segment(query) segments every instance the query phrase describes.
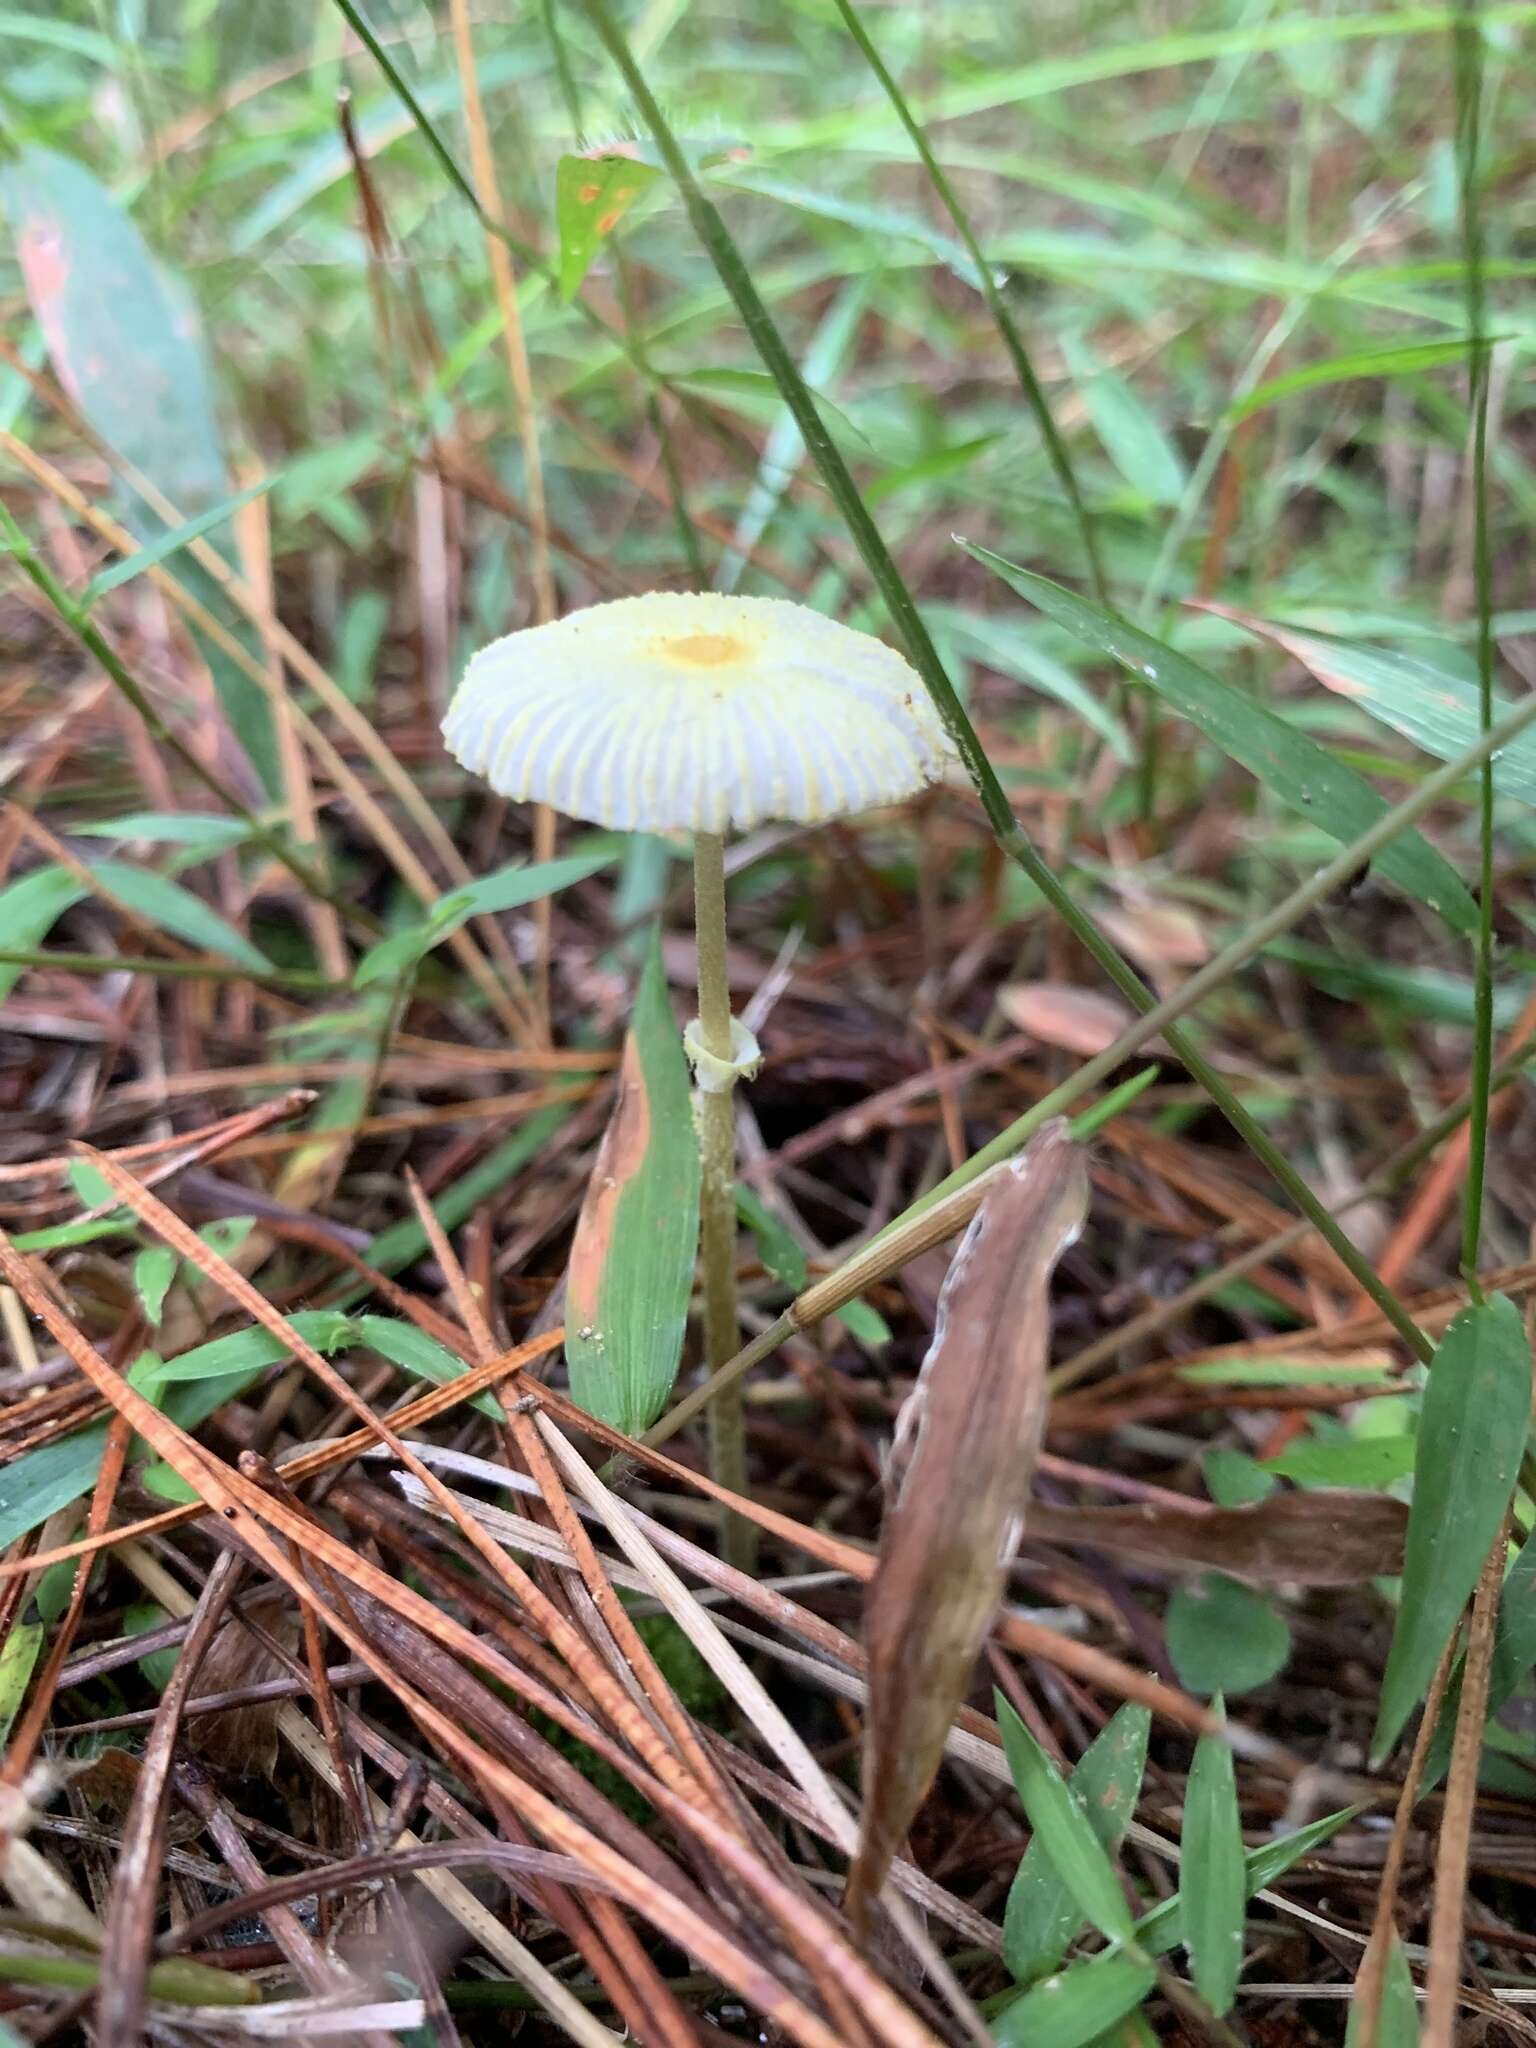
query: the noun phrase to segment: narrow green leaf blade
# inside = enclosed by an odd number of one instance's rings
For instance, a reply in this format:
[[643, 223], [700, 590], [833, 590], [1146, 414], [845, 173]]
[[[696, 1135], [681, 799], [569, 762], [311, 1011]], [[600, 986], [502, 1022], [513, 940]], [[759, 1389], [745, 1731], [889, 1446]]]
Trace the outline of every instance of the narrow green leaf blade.
[[[1147, 682], [1171, 708], [1198, 728], [1219, 749], [1248, 770], [1285, 803], [1345, 845], [1354, 840], [1386, 814], [1386, 802], [1362, 776], [1304, 734], [1278, 718], [1253, 697], [1225, 683], [1161, 641], [1126, 622], [1109, 617], [1068, 590], [1011, 563], [987, 549], [961, 540], [960, 545], [1058, 624]], [[1456, 871], [1416, 830], [1403, 832], [1378, 855], [1375, 865], [1409, 894], [1429, 904], [1458, 929], [1469, 932], [1476, 927], [1476, 906]]]
[[[1481, 725], [1477, 682], [1420, 656], [1363, 644], [1318, 631], [1234, 614], [1237, 623], [1291, 654], [1322, 684], [1440, 761], [1454, 759], [1476, 741]], [[1501, 747], [1492, 763], [1498, 793], [1536, 805], [1536, 731], [1526, 730]], [[1492, 720], [1501, 721], [1516, 707], [1511, 700], [1496, 692], [1492, 700]]]
[[88, 610], [103, 596], [170, 558], [194, 541], [206, 536], [229, 520], [237, 511], [271, 488], [277, 477], [266, 477], [156, 537], [133, 554], [120, 559], [93, 578], [79, 598], [82, 608]]
[[1308, 364], [1260, 384], [1228, 408], [1224, 420], [1230, 426], [1297, 392], [1346, 381], [1406, 376], [1449, 364], [1465, 364], [1469, 346], [1468, 339], [1451, 340], [1360, 350]]
[[[443, 1385], [467, 1373], [465, 1363], [414, 1325], [394, 1318], [365, 1314], [354, 1319], [358, 1341], [415, 1376]], [[494, 1420], [502, 1419], [504, 1411], [492, 1393], [475, 1396], [470, 1404]]]
[[12, 1625], [0, 1650], [0, 1749], [4, 1746], [15, 1718], [24, 1698], [43, 1642], [45, 1631], [41, 1622], [23, 1622]]
[[1120, 474], [1133, 489], [1154, 505], [1171, 506], [1178, 504], [1186, 483], [1184, 467], [1158, 420], [1127, 381], [1104, 363], [1083, 343], [1063, 337], [1067, 361], [1098, 438]]
[[[1075, 1897], [1057, 1871], [1045, 1844], [1037, 1833], [1026, 1849], [1009, 1891], [1003, 1927], [1003, 1954], [1008, 1967], [1018, 1982], [1031, 1982], [1056, 1970], [1084, 1921]], [[1070, 1780], [1070, 1791], [1108, 1855], [1116, 1854], [1134, 1809], [1144, 1771], [1150, 1725], [1150, 1710], [1129, 1702], [1121, 1707], [1084, 1753]]]
[[154, 1329], [159, 1326], [167, 1293], [175, 1274], [177, 1262], [175, 1254], [163, 1246], [151, 1246], [138, 1253], [133, 1261], [132, 1278], [147, 1321]]
[[[59, 917], [88, 893], [75, 876], [63, 866], [51, 865], [32, 871], [0, 889], [0, 951], [22, 953], [36, 950]], [[0, 1001], [7, 996], [24, 969], [18, 965], [0, 962]]]
[[700, 1166], [687, 1061], [667, 994], [658, 927], [652, 938], [624, 1050], [616, 1108], [600, 1149], [573, 1242], [567, 1276], [566, 1353], [573, 1396], [588, 1412], [631, 1434], [641, 1433], [660, 1412], [675, 1382], [692, 1288], [699, 1218]]
[[[1251, 1898], [1278, 1880], [1293, 1865], [1322, 1846], [1360, 1810], [1354, 1806], [1337, 1811], [1282, 1838], [1247, 1852], [1244, 1858], [1244, 1896]], [[1149, 1956], [1165, 1954], [1188, 1940], [1185, 1902], [1182, 1890], [1138, 1920], [1136, 1930], [1138, 1947]]]
[[239, 819], [204, 813], [172, 813], [143, 812], [75, 826], [71, 829], [80, 836], [172, 843], [218, 853], [243, 842], [250, 836], [250, 828]]
[[1181, 1890], [1185, 1898], [1185, 1934], [1196, 1988], [1217, 2016], [1225, 2015], [1234, 2003], [1242, 1956], [1246, 1888], [1244, 1851], [1231, 1748], [1219, 1736], [1205, 1735], [1198, 1740], [1188, 1782], [1182, 1838]]
[[[1132, 1913], [1101, 1835], [1056, 1768], [1003, 1694], [996, 1694], [996, 1709], [1005, 1752], [1018, 1795], [1039, 1841], [1064, 1886], [1084, 1917], [1111, 1940], [1131, 1941], [1134, 1929]], [[1102, 2022], [1106, 2027], [1117, 2014]]]
[[618, 846], [604, 844], [587, 852], [537, 864], [513, 863], [437, 900], [421, 920], [379, 942], [362, 957], [354, 973], [354, 985], [361, 988], [400, 973], [462, 927], [472, 916], [514, 910], [583, 880], [619, 859]]
[[90, 872], [119, 900], [153, 926], [205, 951], [217, 953], [240, 965], [262, 973], [273, 966], [268, 956], [236, 930], [223, 916], [181, 884], [155, 872], [110, 858], [89, 863]]
[[[1375, 2037], [1376, 2048], [1416, 2048], [1420, 2038], [1417, 1996], [1411, 1970], [1400, 1939], [1394, 1930], [1390, 1935], [1385, 1961]], [[1351, 2000], [1344, 2048], [1357, 2048], [1363, 2037], [1361, 2019], [1362, 2007], [1357, 2000]]]
[[1114, 1951], [1092, 1958], [1038, 1984], [1007, 2007], [994, 2023], [993, 2034], [1000, 2048], [1085, 2048], [1140, 2005], [1157, 1981], [1154, 1966]]
[[1457, 1316], [1434, 1354], [1422, 1406], [1399, 1610], [1384, 1678], [1371, 1754], [1378, 1763], [1396, 1740], [1414, 1707], [1425, 1697], [1434, 1669], [1471, 1593], [1512, 1497], [1530, 1418], [1532, 1359], [1520, 1312], [1505, 1296], [1497, 1295]]

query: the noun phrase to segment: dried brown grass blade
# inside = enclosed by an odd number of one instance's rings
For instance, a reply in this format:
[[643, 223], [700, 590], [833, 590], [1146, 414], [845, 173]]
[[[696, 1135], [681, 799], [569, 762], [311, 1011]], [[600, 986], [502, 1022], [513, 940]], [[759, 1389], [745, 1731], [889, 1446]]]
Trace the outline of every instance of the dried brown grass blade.
[[1237, 1508], [1174, 1510], [1152, 1504], [1112, 1508], [1032, 1505], [1029, 1512], [1030, 1537], [1053, 1543], [1075, 1544], [1181, 1568], [1218, 1570], [1254, 1585], [1348, 1586], [1400, 1572], [1408, 1509], [1402, 1502], [1374, 1493], [1324, 1490], [1283, 1494]]
[[1422, 2023], [1422, 2048], [1452, 2048], [1455, 2032], [1467, 1897], [1466, 1885], [1499, 1600], [1507, 1549], [1506, 1534], [1501, 1530], [1484, 1565], [1474, 1597], [1435, 1862], [1435, 1894], [1431, 1918], [1425, 2004]]
[[933, 1342], [896, 1427], [892, 1495], [864, 1614], [871, 1694], [865, 1738], [863, 1827], [848, 1889], [848, 1910], [861, 1925], [941, 1760], [948, 1731], [1000, 1597], [1004, 1563], [1015, 1542], [1044, 1423], [1050, 1280], [1058, 1258], [1083, 1227], [1089, 1186], [1083, 1155], [1062, 1119], [1046, 1125], [990, 1189], [955, 1255], [942, 1291]]

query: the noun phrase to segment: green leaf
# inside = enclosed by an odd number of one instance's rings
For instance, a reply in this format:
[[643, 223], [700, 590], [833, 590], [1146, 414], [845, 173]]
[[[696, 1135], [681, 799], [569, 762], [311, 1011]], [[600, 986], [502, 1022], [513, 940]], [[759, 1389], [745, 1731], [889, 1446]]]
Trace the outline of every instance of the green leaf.
[[1229, 406], [1223, 418], [1228, 427], [1296, 392], [1346, 381], [1411, 375], [1448, 364], [1465, 364], [1470, 343], [1464, 338], [1362, 350], [1308, 364], [1263, 383]]
[[147, 1466], [141, 1476], [145, 1489], [159, 1497], [177, 1504], [186, 1504], [201, 1498], [198, 1492], [174, 1467], [164, 1460], [157, 1460]]
[[891, 1342], [892, 1334], [889, 1326], [879, 1311], [861, 1297], [856, 1297], [840, 1307], [836, 1314], [856, 1342], [869, 1353], [877, 1353]]
[[700, 1169], [687, 1060], [669, 1002], [657, 926], [650, 946], [625, 1044], [616, 1107], [597, 1157], [567, 1268], [566, 1353], [573, 1397], [590, 1413], [630, 1434], [639, 1434], [659, 1415], [675, 1382], [685, 1331], [698, 1242]]
[[1513, 1694], [1536, 1665], [1536, 1538], [1528, 1536], [1505, 1578], [1501, 1593], [1489, 1695], [1489, 1715], [1497, 1711]]
[[[1240, 616], [1237, 622], [1292, 654], [1319, 682], [1440, 761], [1453, 759], [1474, 743], [1480, 731], [1479, 691], [1474, 680], [1416, 656], [1361, 644], [1329, 634]], [[1492, 760], [1495, 788], [1502, 795], [1536, 805], [1536, 731], [1528, 729], [1504, 744]], [[1516, 707], [1509, 698], [1494, 694], [1492, 720], [1501, 721]]]
[[116, 898], [151, 925], [197, 947], [224, 956], [236, 964], [261, 972], [271, 969], [272, 961], [199, 897], [180, 884], [160, 874], [109, 858], [89, 863], [89, 872]]
[[132, 1276], [147, 1322], [156, 1329], [160, 1324], [165, 1298], [176, 1272], [177, 1259], [175, 1254], [160, 1245], [141, 1250], [133, 1260]]
[[993, 2032], [999, 2048], [1085, 2048], [1139, 2006], [1157, 1982], [1154, 1967], [1115, 1950], [1090, 1959], [1042, 1982], [1009, 2005], [994, 2023]]
[[[84, 898], [88, 892], [71, 871], [55, 864], [34, 870], [0, 889], [0, 952], [29, 952], [36, 949], [65, 911]], [[20, 965], [0, 963], [0, 1001], [7, 997], [24, 970]]]
[[[1251, 1898], [1271, 1885], [1298, 1861], [1323, 1846], [1335, 1833], [1361, 1810], [1355, 1806], [1339, 1810], [1288, 1835], [1247, 1852], [1243, 1862], [1245, 1898]], [[1146, 1955], [1159, 1956], [1188, 1941], [1185, 1900], [1182, 1889], [1136, 1922], [1137, 1944]]]
[[1424, 1698], [1437, 1663], [1472, 1592], [1512, 1497], [1530, 1421], [1531, 1355], [1520, 1313], [1505, 1296], [1497, 1295], [1457, 1316], [1434, 1354], [1421, 1407], [1413, 1496], [1406, 1539], [1400, 1605], [1382, 1688], [1372, 1751], [1378, 1764], [1396, 1740], [1414, 1707]]
[[[1248, 1852], [1244, 1858], [1244, 1892], [1248, 1898], [1267, 1888], [1303, 1857], [1324, 1845], [1337, 1831], [1361, 1810], [1352, 1806], [1328, 1815], [1300, 1830]], [[1136, 1947], [1143, 1957], [1163, 1955], [1186, 1941], [1183, 1892], [1177, 1892], [1135, 1923]], [[1026, 2030], [1030, 2018], [1050, 2009], [1034, 2004], [1025, 2020], [1013, 2022], [1010, 2016], [1043, 1991], [1051, 1991], [1053, 1997], [1075, 1977], [1110, 1959], [1102, 1956], [1074, 1965], [1068, 1971], [1019, 1996], [1010, 1997], [995, 2032], [998, 2042], [1016, 2042], [1023, 2048], [1034, 2039]]]
[[103, 596], [164, 561], [194, 541], [203, 537], [225, 523], [242, 507], [270, 489], [277, 478], [273, 476], [261, 480], [160, 535], [131, 555], [120, 559], [96, 575], [81, 594], [78, 601], [82, 610], [89, 610]]
[[[468, 1369], [464, 1362], [414, 1325], [397, 1319], [365, 1314], [357, 1317], [354, 1324], [357, 1341], [414, 1375], [436, 1384], [445, 1384], [464, 1375]], [[473, 1398], [470, 1404], [497, 1422], [503, 1418], [505, 1412], [494, 1394], [487, 1392]]]
[[[1342, 843], [1350, 843], [1386, 814], [1387, 804], [1364, 778], [1245, 692], [1227, 684], [1159, 640], [1118, 619], [1112, 619], [1061, 586], [1018, 567], [989, 550], [961, 540], [959, 545], [1060, 625], [1149, 684], [1174, 711], [1194, 724], [1210, 741], [1260, 780], [1275, 796]], [[1476, 926], [1476, 905], [1453, 867], [1415, 831], [1407, 831], [1382, 850], [1375, 864], [1405, 891], [1439, 911], [1455, 928], [1470, 932]]]
[[1266, 1498], [1275, 1491], [1276, 1481], [1273, 1475], [1246, 1453], [1224, 1446], [1213, 1446], [1202, 1452], [1200, 1462], [1207, 1490], [1213, 1502], [1222, 1507], [1240, 1507]]
[[[1055, 1971], [1084, 1921], [1076, 1899], [1059, 1874], [1042, 1837], [1036, 1833], [1025, 1850], [1009, 1892], [1003, 1928], [1003, 1957], [1016, 1980], [1027, 1983]], [[1082, 1756], [1072, 1776], [1070, 1791], [1107, 1855], [1115, 1855], [1134, 1809], [1144, 1771], [1150, 1722], [1149, 1709], [1129, 1703], [1121, 1707]]]
[[1167, 1646], [1182, 1685], [1194, 1693], [1243, 1693], [1266, 1683], [1282, 1669], [1290, 1653], [1291, 1637], [1285, 1618], [1262, 1597], [1224, 1574], [1208, 1573], [1175, 1588], [1169, 1600], [1164, 1623]]
[[[103, 1422], [44, 1445], [0, 1468], [0, 1549], [89, 1491], [101, 1466], [109, 1427]], [[223, 1403], [241, 1393], [255, 1373], [219, 1377], [173, 1389], [163, 1403], [164, 1412], [182, 1428], [192, 1430]], [[127, 1376], [151, 1400], [159, 1372], [158, 1360], [148, 1367], [136, 1363]]]
[[[1013, 1782], [1040, 1845], [1079, 1911], [1110, 1939], [1124, 1943], [1133, 1939], [1133, 1917], [1103, 1837], [1051, 1761], [1003, 1694], [995, 1694], [998, 1722]], [[1108, 2026], [1116, 2014], [1102, 2022]]]
[[[219, 426], [209, 359], [194, 307], [183, 288], [162, 270], [131, 217], [84, 164], [30, 143], [0, 169], [0, 196], [13, 224], [27, 292], [58, 376], [94, 431], [167, 499], [183, 520], [195, 522], [211, 507], [228, 517], [231, 481]], [[272, 797], [282, 789], [274, 727], [266, 692], [220, 646], [193, 627], [229, 722]], [[200, 564], [186, 558], [177, 565], [177, 579], [255, 659], [262, 655], [258, 637]], [[166, 530], [163, 521], [135, 497], [119, 505], [124, 521], [145, 546], [156, 546]]]
[[[1389, 1934], [1375, 2036], [1376, 2048], [1416, 2048], [1420, 2037], [1417, 1996], [1411, 1970], [1400, 1939], [1394, 1928]], [[1357, 2048], [1362, 2036], [1360, 2017], [1363, 2009], [1357, 2000], [1351, 2000], [1346, 2030], [1345, 2048]]]
[[1068, 364], [1095, 430], [1108, 455], [1128, 485], [1154, 505], [1171, 506], [1179, 504], [1186, 482], [1184, 467], [1157, 419], [1123, 377], [1099, 361], [1091, 349], [1068, 334], [1062, 338]]
[[22, 1622], [13, 1624], [0, 1647], [0, 1749], [4, 1746], [16, 1716], [23, 1702], [45, 1635], [42, 1622]]
[[789, 1230], [749, 1186], [739, 1182], [734, 1192], [738, 1217], [755, 1238], [762, 1261], [774, 1278], [797, 1294], [808, 1281], [808, 1266], [804, 1252]]
[[72, 1187], [83, 1207], [89, 1210], [100, 1209], [114, 1205], [118, 1201], [115, 1192], [100, 1170], [88, 1161], [77, 1159], [67, 1163], [67, 1174]]
[[1245, 1860], [1231, 1748], [1220, 1736], [1204, 1735], [1198, 1740], [1189, 1776], [1183, 1818], [1181, 1870], [1185, 1933], [1196, 1989], [1218, 2017], [1226, 2014], [1234, 2003], [1243, 1954], [1245, 1890]]
[[556, 213], [560, 244], [558, 276], [560, 292], [567, 303], [575, 296], [600, 247], [638, 197], [658, 179], [659, 171], [625, 153], [599, 156], [561, 156], [556, 172]]
[[422, 921], [392, 935], [369, 950], [357, 965], [353, 981], [358, 988], [402, 972], [465, 924], [473, 916], [515, 909], [564, 889], [612, 864], [620, 856], [617, 844], [605, 843], [586, 853], [532, 865], [514, 863], [436, 901]]
[[77, 835], [128, 840], [153, 841], [191, 846], [211, 852], [223, 851], [246, 840], [250, 835], [250, 828], [240, 820], [209, 814], [139, 812], [108, 820], [76, 825], [72, 828]]
[[[258, 1325], [206, 1342], [165, 1361], [159, 1370], [167, 1384], [238, 1376], [245, 1377], [293, 1355], [291, 1347], [276, 1335]], [[333, 1309], [299, 1311], [287, 1318], [297, 1335], [326, 1355], [358, 1342], [357, 1325], [347, 1316]]]
[[[164, 1608], [153, 1602], [141, 1602], [129, 1606], [123, 1615], [122, 1634], [127, 1637], [147, 1634], [161, 1627], [171, 1618]], [[179, 1646], [173, 1646], [149, 1652], [139, 1659], [139, 1667], [151, 1685], [161, 1692], [169, 1682], [179, 1657]]]
[[1301, 1439], [1264, 1462], [1265, 1469], [1304, 1486], [1319, 1488], [1348, 1488], [1382, 1492], [1414, 1471], [1415, 1441], [1412, 1435], [1404, 1434], [1337, 1441]]

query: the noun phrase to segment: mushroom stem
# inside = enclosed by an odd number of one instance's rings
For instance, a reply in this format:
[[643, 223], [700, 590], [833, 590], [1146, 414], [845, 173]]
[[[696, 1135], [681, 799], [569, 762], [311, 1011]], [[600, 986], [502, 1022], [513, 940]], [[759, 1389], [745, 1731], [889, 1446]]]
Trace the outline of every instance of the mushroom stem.
[[[732, 1087], [701, 1089], [698, 1100], [701, 1171], [700, 1205], [705, 1354], [711, 1374], [734, 1355], [739, 1335], [736, 1284], [735, 1133]], [[726, 958], [726, 922], [723, 836], [699, 831], [694, 838], [695, 919], [698, 968], [699, 1038], [705, 1051], [727, 1066], [732, 1060], [732, 1017]], [[719, 1390], [708, 1411], [709, 1466], [714, 1480], [736, 1493], [747, 1491], [743, 1394], [739, 1384]], [[753, 1527], [738, 1515], [726, 1514], [721, 1527], [722, 1550], [728, 1561], [740, 1569], [751, 1570], [755, 1548]]]

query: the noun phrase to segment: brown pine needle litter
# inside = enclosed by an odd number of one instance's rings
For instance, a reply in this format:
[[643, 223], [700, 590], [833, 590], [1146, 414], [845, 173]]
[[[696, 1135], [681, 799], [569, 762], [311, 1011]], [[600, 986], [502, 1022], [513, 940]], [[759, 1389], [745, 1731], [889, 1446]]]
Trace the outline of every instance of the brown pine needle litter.
[[1440, 2047], [1536, 2040], [1536, 1458], [1532, 1454], [1532, 689], [1526, 320], [1530, 8], [1054, 10], [556, 6], [211, 5], [12, 10], [0, 179], [0, 1729], [0, 2045], [785, 2043], [821, 2048]]

